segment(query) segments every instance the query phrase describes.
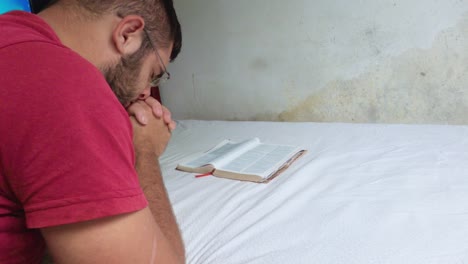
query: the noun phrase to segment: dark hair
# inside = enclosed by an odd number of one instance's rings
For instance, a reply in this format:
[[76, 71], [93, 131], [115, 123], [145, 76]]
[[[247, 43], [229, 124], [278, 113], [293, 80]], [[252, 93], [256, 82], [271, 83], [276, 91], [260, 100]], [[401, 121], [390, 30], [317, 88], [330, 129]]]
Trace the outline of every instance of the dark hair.
[[[168, 47], [171, 41], [174, 44], [170, 58], [172, 62], [177, 57], [181, 50], [182, 44], [182, 36], [181, 27], [173, 4], [173, 0], [98, 0], [50, 0], [51, 4], [58, 2], [74, 2], [94, 15], [100, 15], [111, 12], [121, 17], [124, 17], [130, 15], [140, 15], [145, 21], [145, 28], [155, 39], [156, 44], [161, 47]], [[145, 45], [146, 49], [150, 47], [149, 45]]]
[[32, 0], [31, 2], [33, 11], [34, 13], [38, 13], [44, 9], [48, 6], [57, 1], [55, 0]]
[[171, 34], [173, 41], [173, 46], [171, 56], [171, 61], [172, 61], [177, 57], [181, 50], [182, 46], [182, 35], [181, 26], [178, 20], [178, 18], [175, 9], [174, 10], [173, 0], [163, 0], [164, 6], [165, 4], [165, 8], [169, 21], [169, 25], [171, 25]]

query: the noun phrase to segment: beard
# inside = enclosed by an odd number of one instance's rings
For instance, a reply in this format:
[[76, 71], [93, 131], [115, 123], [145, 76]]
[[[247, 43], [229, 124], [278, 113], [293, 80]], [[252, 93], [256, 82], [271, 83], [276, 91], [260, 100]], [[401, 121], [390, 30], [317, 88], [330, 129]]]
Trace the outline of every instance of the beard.
[[104, 75], [105, 79], [116, 96], [121, 104], [125, 107], [129, 106], [131, 103], [137, 99], [142, 89], [138, 89], [139, 78], [140, 74], [143, 64], [143, 59], [145, 55], [145, 51], [141, 48], [133, 54], [126, 56], [121, 59], [117, 65], [107, 66], [101, 67], [101, 71]]

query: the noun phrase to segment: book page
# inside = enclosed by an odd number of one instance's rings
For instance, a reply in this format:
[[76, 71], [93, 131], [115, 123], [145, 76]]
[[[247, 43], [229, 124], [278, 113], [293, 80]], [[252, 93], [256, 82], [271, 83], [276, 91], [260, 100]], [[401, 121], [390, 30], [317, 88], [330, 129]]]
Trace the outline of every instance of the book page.
[[211, 150], [194, 159], [182, 165], [188, 167], [196, 168], [197, 167], [201, 167], [209, 164], [217, 167], [227, 163], [231, 161], [236, 156], [250, 148], [259, 143], [259, 138], [253, 138], [255, 139], [246, 140], [242, 142], [238, 143], [233, 142], [228, 140], [223, 141]]
[[298, 152], [298, 148], [294, 146], [265, 144], [260, 144], [249, 150], [240, 156], [234, 159], [230, 162], [221, 167], [218, 167], [218, 169], [246, 174], [252, 174], [259, 175], [265, 178], [278, 169], [296, 153]]

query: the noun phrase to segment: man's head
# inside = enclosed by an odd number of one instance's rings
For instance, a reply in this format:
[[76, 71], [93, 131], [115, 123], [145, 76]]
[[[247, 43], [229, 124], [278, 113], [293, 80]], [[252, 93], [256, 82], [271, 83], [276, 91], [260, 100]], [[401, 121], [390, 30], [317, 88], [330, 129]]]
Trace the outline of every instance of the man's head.
[[58, 0], [52, 2], [52, 8], [55, 4], [65, 10], [76, 12], [78, 18], [87, 21], [96, 21], [95, 25], [100, 25], [100, 31], [95, 29], [94, 34], [103, 32], [108, 38], [91, 38], [92, 40], [99, 39], [101, 43], [96, 45], [96, 49], [104, 49], [102, 53], [111, 54], [105, 59], [99, 59], [95, 61], [96, 66], [102, 71], [112, 89], [122, 104], [126, 106], [136, 99], [150, 95], [150, 83], [165, 73], [166, 65], [177, 57], [181, 49], [182, 38], [181, 33], [181, 28], [174, 9], [172, 0]]

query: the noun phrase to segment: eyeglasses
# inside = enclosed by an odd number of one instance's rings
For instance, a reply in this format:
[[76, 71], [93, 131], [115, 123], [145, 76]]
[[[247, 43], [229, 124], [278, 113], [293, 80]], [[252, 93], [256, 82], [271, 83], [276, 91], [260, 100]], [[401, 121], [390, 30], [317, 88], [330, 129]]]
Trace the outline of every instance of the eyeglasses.
[[145, 29], [144, 28], [144, 32], [149, 41], [150, 45], [155, 52], [160, 62], [163, 69], [163, 73], [159, 76], [153, 77], [150, 83], [151, 88], [152, 87], [156, 87], [165, 82], [169, 80], [171, 76], [169, 72], [168, 72], [160, 55], [156, 48], [156, 46], [151, 39], [149, 34], [147, 30]]

